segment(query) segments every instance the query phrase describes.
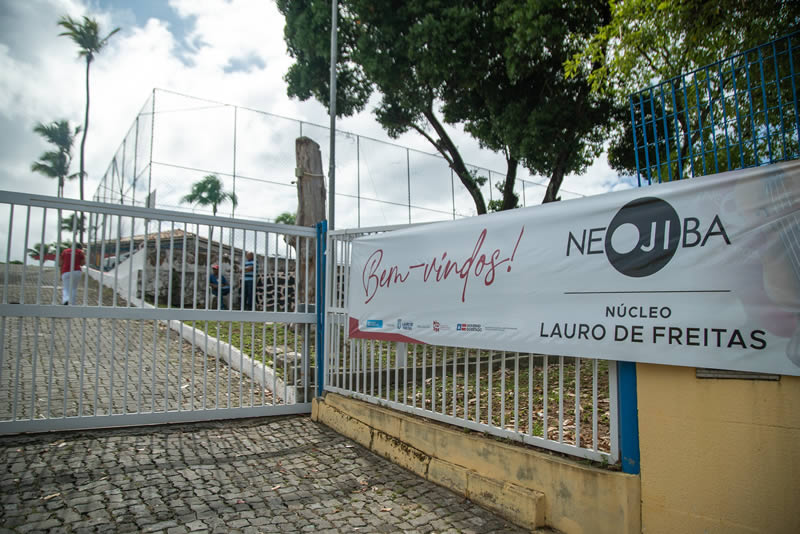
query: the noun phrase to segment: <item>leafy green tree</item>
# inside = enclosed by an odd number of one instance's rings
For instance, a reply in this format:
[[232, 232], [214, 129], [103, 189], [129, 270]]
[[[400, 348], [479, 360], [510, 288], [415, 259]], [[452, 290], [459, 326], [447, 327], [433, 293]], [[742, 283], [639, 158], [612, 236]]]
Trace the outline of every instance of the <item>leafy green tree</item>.
[[[479, 215], [488, 211], [480, 186], [487, 180], [470, 172], [444, 124], [460, 124], [485, 147], [504, 153], [507, 165], [506, 178], [500, 188], [503, 200], [492, 208], [509, 209], [519, 205], [513, 187], [519, 163], [551, 178], [545, 201], [556, 200], [564, 174], [581, 171], [600, 149], [599, 126], [609, 119], [610, 109], [607, 98], [590, 94], [586, 80], [564, 78], [563, 62], [579, 49], [581, 36], [588, 37], [607, 19], [608, 11], [605, 1], [591, 0], [568, 8], [553, 0], [519, 3], [512, 0], [480, 0], [475, 2], [411, 0], [401, 3], [384, 0], [344, 0], [340, 2], [337, 75], [337, 114], [347, 116], [364, 109], [374, 91], [381, 96], [374, 115], [392, 138], [413, 130], [427, 139], [446, 160], [472, 198]], [[314, 97], [327, 106], [329, 98], [329, 67], [330, 3], [322, 0], [278, 0], [278, 8], [286, 16], [285, 38], [290, 54], [297, 60], [285, 76], [289, 94], [303, 100]]]
[[72, 149], [74, 138], [81, 130], [80, 125], [73, 130], [67, 120], [59, 120], [46, 124], [38, 122], [32, 131], [42, 136], [48, 142], [55, 146], [57, 150], [44, 152], [37, 161], [31, 165], [31, 170], [58, 181], [57, 196], [63, 197], [65, 181], [76, 177], [76, 174], [70, 175], [69, 170], [72, 158]]
[[[694, 70], [786, 34], [800, 25], [800, 4], [786, 0], [770, 2], [746, 2], [739, 0], [718, 0], [714, 2], [699, 0], [618, 0], [610, 3], [611, 16], [566, 64], [568, 76], [585, 76], [591, 81], [593, 94], [607, 95], [615, 99], [620, 109], [626, 109], [628, 95], [657, 83]], [[619, 115], [609, 151], [609, 163], [620, 172], [633, 172], [635, 167], [630, 118]], [[694, 132], [695, 138], [689, 139], [682, 106], [679, 100], [677, 117], [684, 139], [683, 148], [697, 141], [701, 131]], [[704, 122], [708, 122], [711, 107], [706, 105], [697, 110]], [[694, 101], [694, 96], [690, 95], [689, 101]]]
[[277, 216], [274, 222], [278, 224], [283, 224], [296, 225], [296, 215], [292, 213], [288, 212], [284, 212]]
[[445, 82], [444, 113], [449, 122], [462, 122], [467, 130], [485, 146], [505, 154], [509, 170], [505, 184], [497, 184], [502, 200], [497, 209], [509, 209], [517, 206], [518, 198], [513, 194], [514, 160], [518, 160], [533, 173], [550, 178], [543, 202], [558, 200], [558, 193], [566, 174], [583, 172], [602, 150], [604, 125], [610, 120], [612, 111], [610, 98], [591, 94], [588, 82], [580, 77], [569, 80], [564, 77], [563, 63], [578, 50], [581, 40], [589, 37], [610, 14], [606, 1], [585, 1], [573, 5], [553, 0], [531, 2], [503, 1], [485, 3], [490, 17], [476, 15], [470, 27], [482, 28], [482, 40], [470, 33], [454, 34], [442, 24], [431, 36], [448, 35], [442, 51], [451, 50], [462, 59], [454, 66], [447, 61], [441, 76]]
[[121, 29], [117, 27], [101, 39], [99, 26], [96, 20], [85, 16], [82, 22], [69, 16], [62, 16], [57, 23], [66, 30], [58, 35], [69, 37], [79, 48], [78, 56], [86, 59], [86, 74], [85, 78], [86, 98], [85, 113], [82, 138], [80, 148], [80, 168], [79, 172], [80, 188], [80, 199], [84, 200], [85, 156], [85, 147], [89, 124], [90, 95], [89, 84], [90, 66], [96, 55], [107, 45], [108, 40]]

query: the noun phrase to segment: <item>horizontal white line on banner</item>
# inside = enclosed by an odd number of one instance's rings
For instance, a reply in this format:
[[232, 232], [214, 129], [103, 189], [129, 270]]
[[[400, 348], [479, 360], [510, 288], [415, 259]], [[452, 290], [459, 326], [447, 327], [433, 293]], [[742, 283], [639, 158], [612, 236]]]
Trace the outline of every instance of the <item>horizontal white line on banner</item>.
[[568, 291], [562, 294], [567, 295], [605, 294], [688, 294], [695, 293], [699, 294], [714, 293], [730, 293], [732, 290], [724, 289], [710, 289], [706, 290], [631, 290], [609, 291]]

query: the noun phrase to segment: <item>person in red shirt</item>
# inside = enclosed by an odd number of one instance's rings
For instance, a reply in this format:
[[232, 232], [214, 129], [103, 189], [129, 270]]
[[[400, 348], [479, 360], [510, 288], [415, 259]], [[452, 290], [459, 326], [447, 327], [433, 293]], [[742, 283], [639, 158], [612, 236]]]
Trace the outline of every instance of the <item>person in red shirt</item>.
[[72, 304], [76, 304], [76, 291], [82, 276], [82, 272], [81, 268], [85, 262], [85, 257], [80, 243], [75, 243], [74, 248], [70, 247], [63, 250], [60, 256], [60, 262], [62, 282], [62, 300], [64, 305]]

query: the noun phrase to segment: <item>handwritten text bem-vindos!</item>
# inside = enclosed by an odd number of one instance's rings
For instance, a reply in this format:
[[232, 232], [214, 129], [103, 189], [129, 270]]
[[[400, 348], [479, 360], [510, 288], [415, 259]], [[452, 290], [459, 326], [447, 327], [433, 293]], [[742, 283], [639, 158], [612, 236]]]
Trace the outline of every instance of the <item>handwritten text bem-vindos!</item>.
[[471, 255], [462, 261], [448, 257], [447, 251], [435, 256], [429, 261], [403, 267], [398, 265], [384, 266], [383, 261], [384, 254], [383, 249], [377, 249], [368, 257], [362, 272], [362, 285], [364, 292], [365, 304], [370, 302], [378, 293], [381, 288], [404, 284], [414, 271], [421, 270], [423, 283], [438, 283], [456, 275], [463, 281], [461, 301], [466, 303], [466, 294], [468, 283], [471, 278], [482, 279], [485, 286], [494, 284], [499, 267], [507, 263], [506, 272], [510, 272], [515, 255], [525, 230], [523, 225], [510, 254], [504, 256], [501, 247], [497, 247], [489, 254], [482, 252], [488, 232], [485, 227], [479, 234]]

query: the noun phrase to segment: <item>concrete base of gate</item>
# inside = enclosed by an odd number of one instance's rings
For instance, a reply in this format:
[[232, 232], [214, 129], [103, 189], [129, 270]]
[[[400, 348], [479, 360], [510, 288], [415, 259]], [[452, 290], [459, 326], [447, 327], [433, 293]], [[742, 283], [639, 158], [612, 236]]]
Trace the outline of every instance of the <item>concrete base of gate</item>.
[[[233, 369], [244, 374], [254, 381], [273, 393], [276, 399], [282, 400], [286, 404], [291, 404], [307, 402], [305, 398], [305, 389], [287, 385], [283, 380], [276, 376], [273, 369], [253, 359], [227, 343], [207, 334], [203, 331], [190, 326], [178, 320], [160, 321], [167, 324], [170, 329], [180, 334], [183, 339], [203, 349], [206, 354], [223, 361]], [[113, 289], [113, 275], [106, 273], [102, 276], [99, 270], [83, 267], [90, 277], [104, 285]], [[117, 286], [116, 291], [134, 306], [155, 309], [155, 307], [132, 294], [128, 294], [127, 290]], [[140, 251], [127, 261], [137, 261], [138, 256], [144, 253]], [[128, 263], [121, 263], [119, 269], [126, 271]], [[309, 386], [309, 396], [314, 393]]]
[[568, 534], [597, 533], [602, 534], [641, 533], [641, 486], [639, 477], [592, 467], [548, 453], [508, 444], [493, 438], [474, 433], [467, 433], [448, 426], [336, 394], [328, 393], [324, 397], [312, 400], [312, 419], [328, 426], [376, 453], [495, 512], [518, 525], [531, 529], [549, 525]]

